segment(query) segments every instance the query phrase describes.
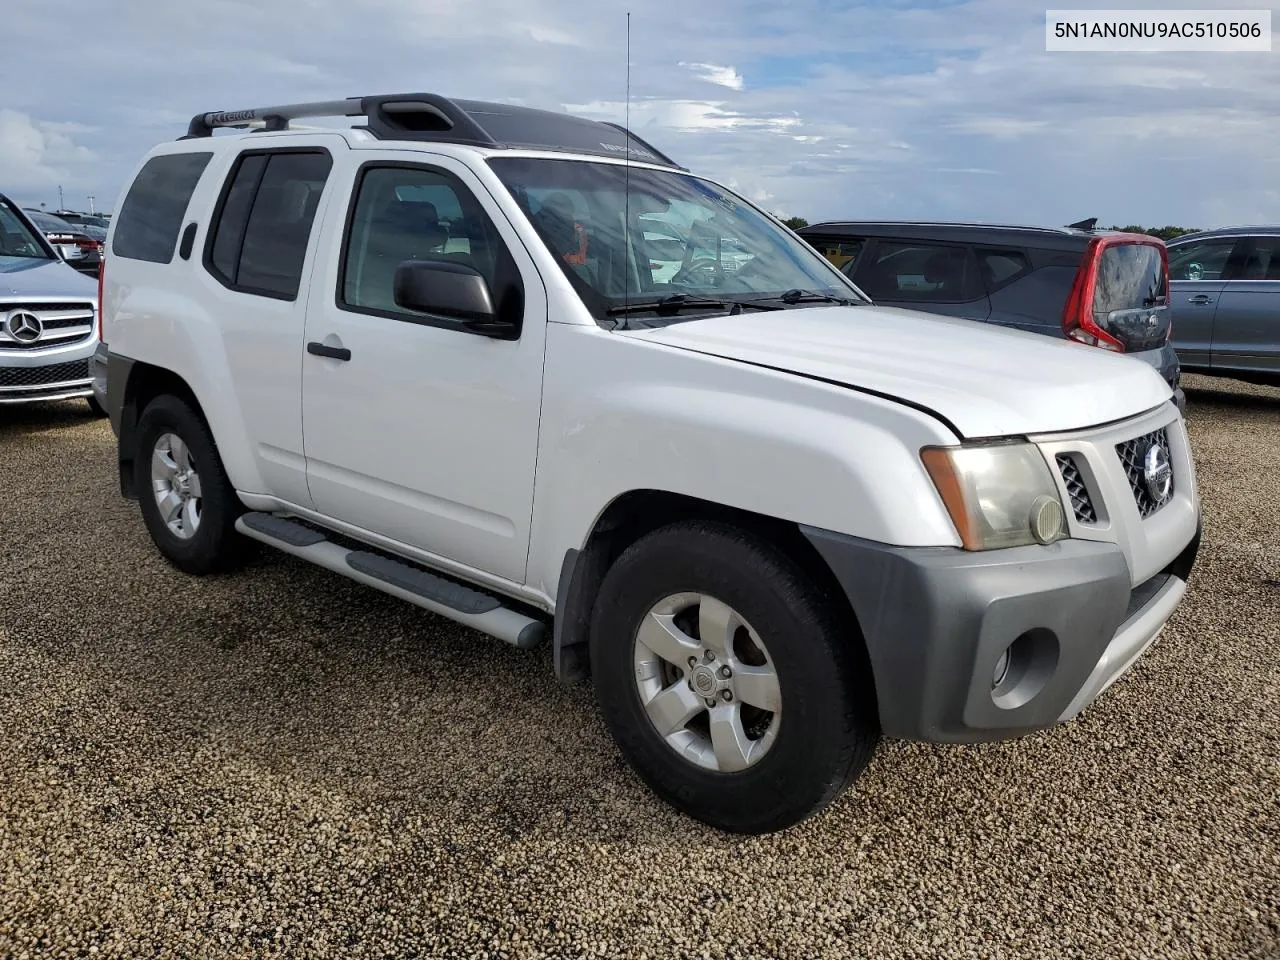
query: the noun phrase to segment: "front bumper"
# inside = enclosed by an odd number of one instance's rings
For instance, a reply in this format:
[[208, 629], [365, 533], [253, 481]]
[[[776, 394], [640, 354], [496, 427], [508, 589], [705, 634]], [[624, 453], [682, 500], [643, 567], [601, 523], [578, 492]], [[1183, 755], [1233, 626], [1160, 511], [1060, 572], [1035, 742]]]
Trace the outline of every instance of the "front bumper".
[[[1134, 588], [1123, 552], [1115, 543], [1075, 540], [975, 554], [951, 547], [898, 548], [812, 528], [801, 528], [835, 574], [858, 618], [873, 672], [882, 731], [889, 737], [942, 742], [974, 742], [1018, 737], [1072, 718], [1128, 670], [1156, 637], [1182, 597], [1200, 544], [1199, 525], [1193, 538], [1163, 570]], [[1002, 684], [993, 683], [1003, 654], [1017, 643]]]
[[97, 342], [94, 337], [70, 347], [57, 347], [43, 350], [19, 351], [0, 351], [0, 405], [53, 401], [93, 396], [90, 364]]

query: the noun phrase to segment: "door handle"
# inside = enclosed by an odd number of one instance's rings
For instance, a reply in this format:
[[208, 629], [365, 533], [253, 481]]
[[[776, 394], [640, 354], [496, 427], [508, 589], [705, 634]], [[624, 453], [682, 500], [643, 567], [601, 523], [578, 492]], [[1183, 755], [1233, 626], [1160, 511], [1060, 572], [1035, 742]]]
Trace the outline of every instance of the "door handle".
[[351, 358], [351, 351], [344, 347], [337, 347], [329, 346], [317, 341], [312, 341], [307, 344], [307, 352], [312, 355], [330, 358], [342, 361], [349, 361]]
[[1208, 304], [1214, 302], [1211, 298], [1204, 294], [1200, 294], [1189, 298], [1187, 301], [1189, 304], [1202, 305]]

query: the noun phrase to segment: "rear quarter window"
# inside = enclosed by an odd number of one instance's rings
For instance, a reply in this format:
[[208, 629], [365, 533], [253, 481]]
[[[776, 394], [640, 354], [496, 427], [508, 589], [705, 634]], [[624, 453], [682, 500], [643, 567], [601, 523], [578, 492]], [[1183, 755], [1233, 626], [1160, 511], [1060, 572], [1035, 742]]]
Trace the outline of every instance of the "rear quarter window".
[[118, 213], [111, 248], [112, 256], [161, 263], [171, 262], [190, 198], [204, 170], [213, 156], [210, 152], [172, 154], [154, 157], [146, 162], [131, 185]]
[[1119, 311], [1137, 310], [1155, 305], [1157, 299], [1167, 297], [1164, 269], [1160, 249], [1148, 244], [1128, 243], [1105, 248], [1098, 265], [1093, 308], [1095, 313], [1103, 314]]

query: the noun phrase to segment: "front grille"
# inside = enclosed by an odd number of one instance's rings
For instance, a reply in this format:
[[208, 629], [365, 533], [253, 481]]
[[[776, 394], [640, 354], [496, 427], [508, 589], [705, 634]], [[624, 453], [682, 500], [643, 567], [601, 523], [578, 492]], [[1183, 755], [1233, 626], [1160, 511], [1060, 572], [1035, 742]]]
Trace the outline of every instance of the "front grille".
[[1148, 488], [1145, 477], [1145, 459], [1149, 450], [1154, 446], [1162, 447], [1166, 461], [1171, 462], [1167, 433], [1165, 427], [1155, 431], [1116, 445], [1116, 451], [1129, 481], [1134, 498], [1140, 514], [1144, 519], [1152, 515], [1173, 498], [1174, 480], [1172, 476], [1167, 495], [1158, 501]]
[[[95, 321], [94, 306], [90, 303], [24, 302], [0, 302], [0, 350], [34, 350], [76, 345], [93, 336]], [[41, 330], [38, 338], [29, 342], [18, 340], [11, 336], [8, 327], [8, 319], [16, 310], [33, 314], [40, 319]]]
[[84, 360], [43, 366], [27, 367], [0, 367], [0, 387], [28, 387], [90, 379], [89, 360]]
[[1056, 458], [1058, 467], [1070, 498], [1072, 510], [1078, 522], [1088, 524], [1097, 523], [1097, 515], [1088, 489], [1074, 457], [1069, 454], [1058, 454]]

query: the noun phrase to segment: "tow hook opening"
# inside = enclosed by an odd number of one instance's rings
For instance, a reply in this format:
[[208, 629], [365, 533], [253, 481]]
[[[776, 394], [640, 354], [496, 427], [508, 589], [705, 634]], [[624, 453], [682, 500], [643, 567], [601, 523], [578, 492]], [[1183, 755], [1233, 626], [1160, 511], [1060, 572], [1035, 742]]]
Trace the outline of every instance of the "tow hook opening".
[[1001, 709], [1012, 710], [1026, 705], [1044, 689], [1056, 669], [1059, 657], [1059, 644], [1056, 635], [1046, 628], [1034, 628], [1021, 634], [1002, 651], [993, 665], [991, 693], [993, 702]]

